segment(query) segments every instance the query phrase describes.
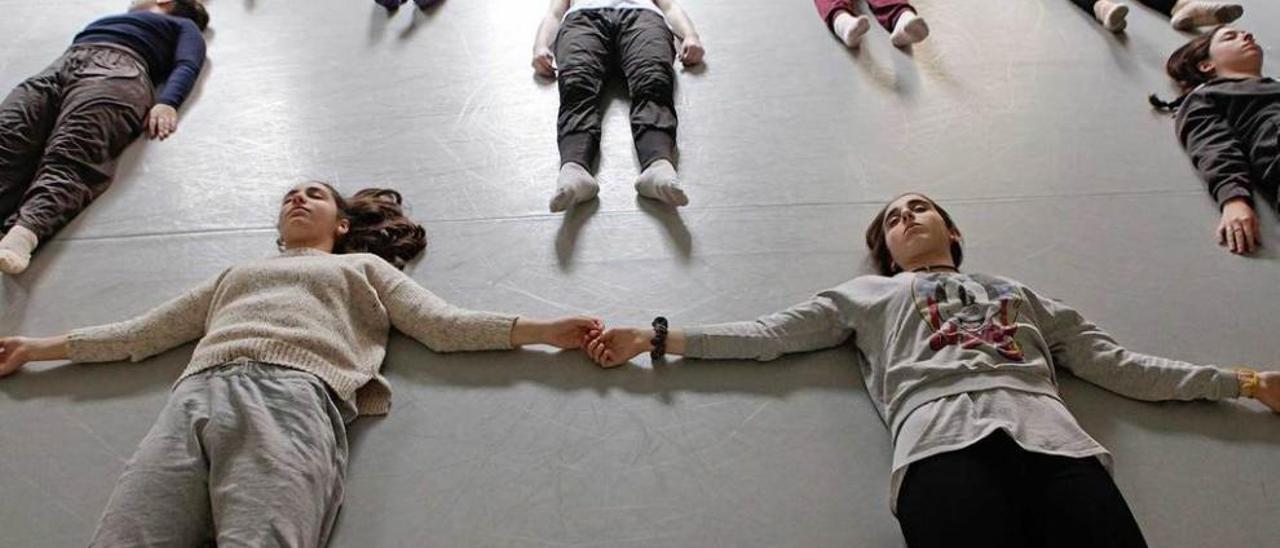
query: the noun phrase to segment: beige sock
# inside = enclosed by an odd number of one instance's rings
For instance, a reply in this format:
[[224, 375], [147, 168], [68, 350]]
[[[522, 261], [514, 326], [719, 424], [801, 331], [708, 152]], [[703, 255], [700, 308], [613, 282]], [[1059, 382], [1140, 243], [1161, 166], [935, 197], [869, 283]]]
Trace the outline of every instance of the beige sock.
[[578, 203], [584, 202], [595, 198], [599, 190], [599, 184], [588, 170], [579, 164], [569, 161], [562, 166], [558, 176], [557, 187], [549, 206], [550, 212], [561, 212]]
[[832, 25], [833, 32], [848, 48], [854, 48], [859, 45], [862, 38], [870, 28], [870, 21], [868, 17], [864, 16], [856, 16], [846, 11], [840, 11], [833, 20]]
[[913, 11], [906, 11], [900, 15], [895, 23], [894, 28], [891, 34], [891, 43], [897, 47], [905, 47], [923, 41], [928, 37], [930, 30], [924, 19], [920, 17]]
[[15, 225], [9, 232], [0, 239], [0, 272], [16, 275], [26, 270], [29, 265], [31, 254], [38, 245], [38, 239], [35, 233], [20, 225]]
[[669, 160], [658, 160], [651, 163], [640, 175], [635, 184], [636, 191], [642, 196], [658, 200], [677, 207], [687, 205], [689, 201], [679, 182], [677, 172]]
[[1238, 4], [1225, 3], [1196, 0], [1179, 0], [1173, 7], [1171, 21], [1171, 27], [1180, 30], [1193, 30], [1198, 27], [1211, 26], [1229, 23], [1238, 19], [1243, 15], [1244, 8]]
[[1123, 31], [1127, 26], [1127, 15], [1129, 11], [1128, 6], [1107, 0], [1103, 0], [1096, 3], [1093, 9], [1095, 17], [1103, 26], [1106, 30], [1117, 33]]

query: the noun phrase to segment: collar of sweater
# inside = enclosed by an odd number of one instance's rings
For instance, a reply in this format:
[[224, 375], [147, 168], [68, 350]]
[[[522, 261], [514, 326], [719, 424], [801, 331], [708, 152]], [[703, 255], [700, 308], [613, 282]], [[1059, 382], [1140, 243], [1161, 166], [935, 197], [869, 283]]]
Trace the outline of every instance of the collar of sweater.
[[319, 256], [332, 255], [332, 253], [317, 249], [308, 247], [299, 247], [297, 248], [288, 248], [281, 251], [280, 256], [284, 257], [301, 256]]

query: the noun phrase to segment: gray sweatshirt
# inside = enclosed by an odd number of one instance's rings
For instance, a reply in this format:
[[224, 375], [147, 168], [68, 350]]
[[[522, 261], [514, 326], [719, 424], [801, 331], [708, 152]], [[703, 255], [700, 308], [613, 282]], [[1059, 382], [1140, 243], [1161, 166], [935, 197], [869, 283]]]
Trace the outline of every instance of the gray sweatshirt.
[[1129, 352], [1070, 307], [1038, 295], [1014, 280], [979, 274], [937, 273], [924, 274], [902, 273], [893, 277], [863, 276], [819, 294], [811, 300], [753, 321], [687, 328], [686, 357], [771, 360], [783, 354], [835, 347], [853, 338], [871, 399], [888, 427], [894, 447], [890, 492], [890, 508], [896, 508], [896, 495], [909, 464], [929, 456], [966, 447], [994, 431], [1004, 430], [1028, 451], [1073, 457], [1097, 456], [1110, 468], [1108, 452], [1084, 432], [1062, 403], [1057, 390], [1056, 367], [1065, 368], [1086, 381], [1131, 398], [1150, 401], [1230, 398], [1238, 396], [1238, 382], [1233, 371]]

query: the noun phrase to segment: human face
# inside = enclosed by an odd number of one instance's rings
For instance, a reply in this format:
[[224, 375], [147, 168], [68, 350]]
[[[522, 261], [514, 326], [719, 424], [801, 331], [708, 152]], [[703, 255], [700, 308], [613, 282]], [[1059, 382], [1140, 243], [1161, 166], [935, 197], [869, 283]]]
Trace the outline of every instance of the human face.
[[1200, 63], [1198, 68], [1203, 72], [1215, 72], [1221, 76], [1260, 76], [1263, 63], [1263, 50], [1255, 41], [1252, 33], [1231, 27], [1224, 27], [1216, 31], [1210, 42], [1209, 57]]
[[945, 219], [929, 199], [919, 194], [907, 194], [896, 199], [886, 207], [882, 225], [886, 244], [893, 261], [903, 269], [908, 270], [922, 266], [954, 265], [951, 255], [951, 244], [958, 234], [947, 226]]
[[286, 247], [312, 247], [332, 251], [335, 242], [349, 231], [349, 221], [341, 217], [336, 199], [329, 187], [317, 182], [306, 182], [295, 186], [287, 192], [282, 201], [278, 218], [278, 229], [281, 240]]

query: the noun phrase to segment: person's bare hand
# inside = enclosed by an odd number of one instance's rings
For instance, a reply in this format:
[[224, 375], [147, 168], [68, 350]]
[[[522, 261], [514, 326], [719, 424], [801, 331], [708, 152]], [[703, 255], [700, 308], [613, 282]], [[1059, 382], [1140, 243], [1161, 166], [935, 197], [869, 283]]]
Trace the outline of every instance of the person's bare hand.
[[1245, 198], [1235, 198], [1224, 204], [1220, 223], [1217, 228], [1217, 232], [1219, 245], [1226, 247], [1234, 254], [1243, 255], [1251, 254], [1261, 246], [1260, 227], [1256, 213]]
[[165, 140], [175, 132], [177, 128], [177, 113], [173, 106], [163, 104], [155, 104], [149, 112], [146, 124], [146, 129], [149, 137], [153, 139]]
[[1270, 371], [1265, 372], [1259, 372], [1259, 387], [1254, 397], [1275, 412], [1280, 413], [1280, 372]]
[[581, 348], [589, 338], [589, 333], [598, 332], [603, 329], [603, 323], [597, 318], [578, 316], [561, 318], [549, 321], [543, 328], [543, 333], [541, 339], [543, 343], [563, 349], [574, 349]]
[[533, 57], [532, 64], [536, 74], [548, 78], [555, 78], [556, 74], [555, 60], [553, 54], [549, 48], [545, 47], [541, 47], [536, 50]]
[[0, 378], [7, 376], [17, 371], [32, 359], [30, 339], [23, 337], [0, 338]]
[[682, 40], [679, 57], [682, 64], [687, 67], [697, 65], [701, 63], [705, 54], [705, 50], [699, 38], [691, 36]]

